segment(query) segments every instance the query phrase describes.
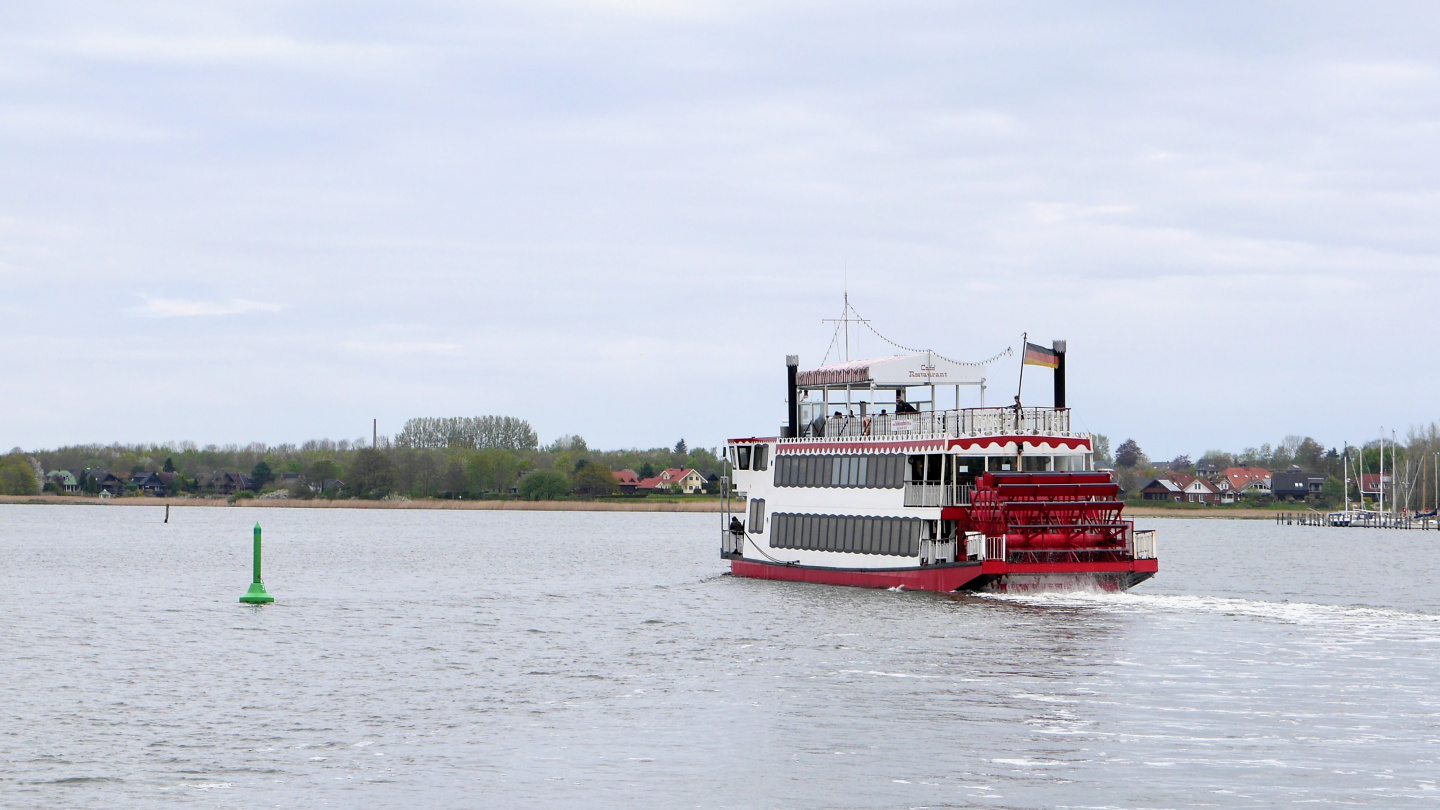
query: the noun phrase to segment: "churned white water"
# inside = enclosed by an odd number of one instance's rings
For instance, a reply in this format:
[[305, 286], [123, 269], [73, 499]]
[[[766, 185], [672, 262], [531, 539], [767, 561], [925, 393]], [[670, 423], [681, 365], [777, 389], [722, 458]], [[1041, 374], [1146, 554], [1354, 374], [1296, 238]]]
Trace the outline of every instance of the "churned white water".
[[[1132, 592], [957, 596], [746, 580], [725, 576], [715, 515], [174, 508], [166, 526], [160, 508], [0, 506], [0, 561], [6, 597], [0, 631], [0, 807], [782, 807], [786, 808], [1430, 806], [1440, 801], [1440, 533], [1284, 527], [1261, 522], [1150, 520], [1160, 530], [1161, 574]], [[238, 604], [250, 575], [250, 525], [265, 523], [267, 585], [278, 602], [258, 609]]]

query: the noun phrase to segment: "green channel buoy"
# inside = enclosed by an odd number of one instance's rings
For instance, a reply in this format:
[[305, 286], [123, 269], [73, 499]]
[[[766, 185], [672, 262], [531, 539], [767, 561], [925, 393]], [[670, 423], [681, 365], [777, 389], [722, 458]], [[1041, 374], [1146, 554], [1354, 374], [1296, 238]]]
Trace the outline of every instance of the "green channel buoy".
[[266, 592], [263, 584], [262, 573], [262, 551], [261, 526], [257, 523], [254, 528], [253, 567], [253, 581], [247, 593], [239, 598], [240, 602], [250, 604], [265, 604], [274, 602], [274, 598]]

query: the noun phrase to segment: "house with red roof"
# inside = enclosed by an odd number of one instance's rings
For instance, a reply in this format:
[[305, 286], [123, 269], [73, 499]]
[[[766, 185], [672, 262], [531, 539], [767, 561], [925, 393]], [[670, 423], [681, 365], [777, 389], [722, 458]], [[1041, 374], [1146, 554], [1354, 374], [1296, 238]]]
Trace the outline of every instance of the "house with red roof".
[[1393, 498], [1393, 483], [1391, 474], [1387, 472], [1383, 474], [1377, 473], [1362, 473], [1359, 477], [1360, 492], [1363, 496], [1372, 500], [1378, 501], [1383, 491], [1387, 501]]
[[1159, 476], [1141, 490], [1143, 499], [1148, 500], [1169, 500], [1181, 502], [1213, 504], [1221, 502], [1221, 492], [1215, 484], [1204, 478], [1198, 478], [1185, 473], [1169, 472]]
[[638, 489], [640, 482], [638, 475], [635, 471], [628, 469], [611, 472], [622, 493], [628, 494], [632, 494]]
[[1214, 481], [1222, 495], [1228, 494], [1231, 501], [1248, 493], [1270, 494], [1272, 484], [1272, 472], [1261, 468], [1243, 467], [1232, 467], [1224, 469]]
[[638, 485], [638, 490], [660, 492], [667, 491], [673, 486], [678, 486], [683, 493], [690, 494], [701, 492], [706, 482], [705, 477], [692, 468], [671, 468], [663, 471], [654, 477], [641, 480]]

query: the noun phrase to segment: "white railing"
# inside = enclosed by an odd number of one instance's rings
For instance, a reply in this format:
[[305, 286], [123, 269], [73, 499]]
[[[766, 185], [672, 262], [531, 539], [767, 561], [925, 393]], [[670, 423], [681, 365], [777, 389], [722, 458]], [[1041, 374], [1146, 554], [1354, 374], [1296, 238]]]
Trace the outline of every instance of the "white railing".
[[722, 553], [726, 554], [743, 553], [743, 546], [744, 538], [743, 534], [737, 534], [725, 528], [722, 535]]
[[957, 542], [953, 539], [947, 540], [921, 539], [920, 544], [919, 554], [922, 565], [952, 562], [956, 561], [956, 554]]
[[1135, 559], [1156, 559], [1156, 530], [1134, 530], [1132, 534], [1133, 552], [1131, 556]]
[[904, 483], [904, 507], [931, 507], [970, 506], [970, 496], [974, 486], [970, 484], [908, 482]]
[[1003, 561], [1006, 560], [1006, 541], [1004, 536], [998, 537], [986, 537], [986, 554], [985, 559], [999, 560]]
[[866, 416], [831, 416], [826, 418], [820, 431], [811, 425], [802, 425], [803, 436], [795, 441], [814, 441], [841, 438], [853, 439], [940, 436], [952, 438], [1001, 435], [1071, 435], [1070, 409], [1033, 408], [1017, 411], [1013, 408], [978, 408], [893, 414], [870, 414]]
[[966, 551], [967, 559], [980, 561], [989, 560], [1006, 560], [1006, 541], [1004, 536], [996, 537], [988, 537], [980, 533], [967, 533], [966, 538]]
[[967, 559], [983, 560], [985, 551], [985, 535], [977, 533], [967, 533], [966, 538], [966, 551]]

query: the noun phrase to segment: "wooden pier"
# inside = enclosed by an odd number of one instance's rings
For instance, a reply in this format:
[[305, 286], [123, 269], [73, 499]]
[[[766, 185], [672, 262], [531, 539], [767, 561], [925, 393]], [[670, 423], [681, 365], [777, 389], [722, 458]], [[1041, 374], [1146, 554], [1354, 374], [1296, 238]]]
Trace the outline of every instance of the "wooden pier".
[[1402, 529], [1413, 530], [1440, 530], [1440, 521], [1434, 516], [1419, 517], [1410, 515], [1397, 515], [1384, 513], [1342, 512], [1327, 513], [1314, 511], [1305, 512], [1284, 512], [1276, 513], [1276, 525], [1290, 525], [1303, 526]]

